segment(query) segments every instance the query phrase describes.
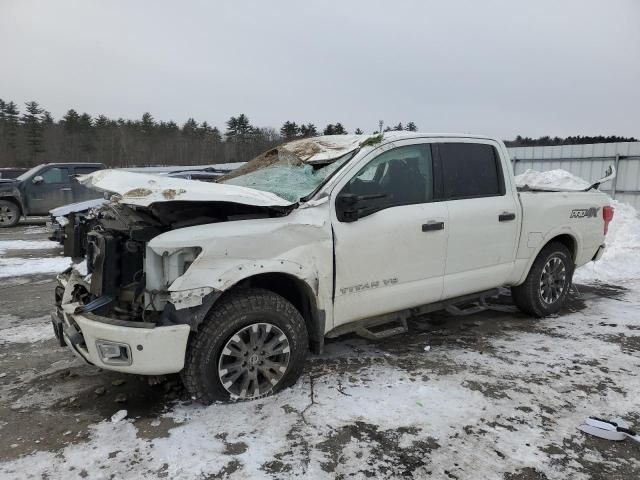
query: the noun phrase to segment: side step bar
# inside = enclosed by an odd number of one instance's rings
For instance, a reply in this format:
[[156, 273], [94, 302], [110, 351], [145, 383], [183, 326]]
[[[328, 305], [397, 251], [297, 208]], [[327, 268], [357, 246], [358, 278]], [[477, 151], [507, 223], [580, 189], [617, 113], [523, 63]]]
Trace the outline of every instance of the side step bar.
[[[379, 339], [408, 331], [407, 322], [408, 318], [444, 310], [453, 315], [467, 315], [494, 308], [486, 303], [486, 299], [498, 295], [500, 291], [499, 289], [492, 289], [486, 291], [454, 298], [446, 301], [429, 304], [362, 320], [341, 325], [327, 333], [324, 337], [333, 338], [349, 333], [355, 333], [369, 339]], [[401, 325], [378, 331], [371, 331], [373, 327], [389, 324], [397, 322]], [[467, 305], [477, 303], [466, 308], [460, 308], [459, 305]]]
[[408, 332], [407, 318], [401, 318], [395, 321], [400, 322], [400, 326], [392, 327], [386, 329], [373, 332], [368, 326], [362, 326], [355, 331], [356, 334], [364, 338], [372, 340], [377, 340], [389, 337], [391, 336]]

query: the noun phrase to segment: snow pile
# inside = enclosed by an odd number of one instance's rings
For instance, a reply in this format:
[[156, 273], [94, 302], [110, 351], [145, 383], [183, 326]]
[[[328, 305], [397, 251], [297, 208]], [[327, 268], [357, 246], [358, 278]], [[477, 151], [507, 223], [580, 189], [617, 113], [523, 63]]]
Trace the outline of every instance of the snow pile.
[[40, 250], [51, 249], [55, 248], [60, 247], [60, 243], [52, 241], [30, 240], [2, 240], [0, 243], [0, 254], [4, 254], [7, 250]]
[[71, 258], [67, 257], [37, 258], [4, 258], [0, 257], [0, 278], [12, 277], [26, 275], [50, 273], [59, 273], [67, 269], [72, 263]]
[[596, 281], [611, 282], [623, 282], [635, 279], [640, 279], [640, 217], [637, 211], [631, 206], [612, 199], [611, 204], [615, 210], [614, 217], [609, 226], [609, 230], [605, 239], [606, 249], [601, 259], [597, 262], [591, 262], [577, 270], [574, 275], [574, 280], [579, 283], [587, 283]]
[[591, 184], [581, 178], [576, 176], [565, 170], [559, 169], [541, 172], [529, 169], [522, 174], [515, 176], [516, 186], [521, 188], [526, 186], [533, 189], [554, 190], [583, 190], [589, 187]]

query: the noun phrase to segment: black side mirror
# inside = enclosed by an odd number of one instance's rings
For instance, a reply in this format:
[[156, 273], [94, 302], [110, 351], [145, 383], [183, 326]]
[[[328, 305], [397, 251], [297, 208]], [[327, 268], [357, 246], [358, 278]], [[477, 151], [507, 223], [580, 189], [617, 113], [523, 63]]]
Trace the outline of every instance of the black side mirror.
[[388, 196], [384, 193], [361, 195], [346, 193], [341, 193], [337, 196], [336, 203], [336, 214], [339, 221], [344, 222], [353, 222], [374, 212], [381, 208], [378, 202], [371, 201], [384, 198]]

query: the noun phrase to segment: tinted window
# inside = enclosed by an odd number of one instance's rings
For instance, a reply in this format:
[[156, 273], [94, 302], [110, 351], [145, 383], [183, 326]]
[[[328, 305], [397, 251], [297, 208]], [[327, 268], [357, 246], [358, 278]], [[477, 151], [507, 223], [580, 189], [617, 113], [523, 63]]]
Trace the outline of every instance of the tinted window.
[[75, 167], [75, 175], [86, 175], [94, 172], [100, 169], [101, 168], [95, 167]]
[[40, 174], [43, 178], [43, 183], [49, 184], [62, 183], [69, 183], [69, 173], [67, 168], [59, 167], [51, 167]]
[[371, 207], [377, 210], [394, 206], [430, 202], [433, 198], [433, 174], [431, 150], [429, 145], [422, 144], [402, 147], [390, 150], [381, 154], [366, 165], [351, 179], [341, 192], [359, 195], [384, 195], [373, 203]]
[[504, 184], [498, 154], [493, 146], [485, 144], [461, 143], [440, 143], [438, 147], [442, 164], [444, 194], [446, 199], [457, 199], [474, 197], [493, 196], [504, 194]]

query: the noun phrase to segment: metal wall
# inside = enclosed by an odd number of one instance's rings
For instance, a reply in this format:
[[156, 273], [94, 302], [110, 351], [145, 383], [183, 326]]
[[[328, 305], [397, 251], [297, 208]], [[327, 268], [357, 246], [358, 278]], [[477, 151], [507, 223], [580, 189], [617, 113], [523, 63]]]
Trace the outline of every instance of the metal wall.
[[616, 165], [618, 174], [616, 179], [602, 184], [601, 189], [617, 200], [630, 204], [640, 210], [640, 142], [621, 142], [613, 143], [549, 146], [545, 147], [516, 147], [508, 149], [512, 159], [515, 175], [521, 174], [528, 169], [543, 171], [558, 169], [563, 169], [588, 181], [595, 180], [602, 177], [608, 165], [612, 164]]

